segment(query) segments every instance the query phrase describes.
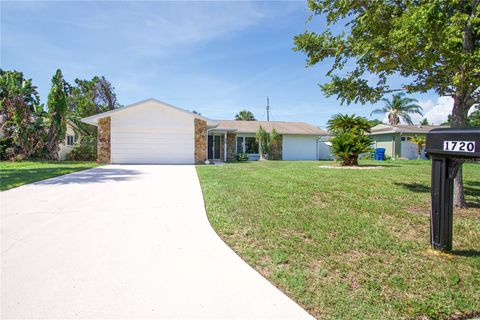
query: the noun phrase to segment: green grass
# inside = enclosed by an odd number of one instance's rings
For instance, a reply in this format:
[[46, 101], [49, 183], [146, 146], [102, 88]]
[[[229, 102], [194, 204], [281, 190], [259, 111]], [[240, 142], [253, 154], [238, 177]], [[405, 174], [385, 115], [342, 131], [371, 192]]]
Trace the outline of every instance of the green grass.
[[84, 162], [64, 161], [60, 162], [56, 161], [23, 161], [21, 162], [0, 162], [0, 190], [5, 190], [20, 186], [28, 183], [42, 180], [66, 174], [91, 168], [98, 165], [94, 162]]
[[[467, 201], [473, 208], [455, 211], [453, 252], [449, 254], [437, 254], [429, 248], [429, 209], [430, 161], [387, 161], [381, 164], [385, 167], [377, 170], [347, 170], [318, 168], [330, 162], [260, 162], [234, 163], [221, 166], [198, 166], [197, 170], [204, 194], [209, 219], [213, 227], [225, 242], [253, 267], [317, 318], [333, 319], [446, 318], [457, 316], [461, 318], [480, 314], [480, 164], [467, 164], [463, 167]], [[361, 164], [379, 164], [365, 161]]]

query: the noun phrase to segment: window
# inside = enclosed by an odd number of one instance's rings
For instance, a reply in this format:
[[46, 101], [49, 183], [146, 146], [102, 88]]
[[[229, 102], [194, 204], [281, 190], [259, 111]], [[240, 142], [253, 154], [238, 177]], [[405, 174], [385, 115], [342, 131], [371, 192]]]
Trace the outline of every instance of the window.
[[237, 137], [237, 151], [235, 152], [240, 153], [244, 153], [244, 149], [243, 148], [244, 144], [243, 141], [244, 137]]
[[258, 144], [255, 137], [249, 137], [237, 136], [237, 140], [236, 151], [237, 153], [258, 154]]
[[401, 141], [406, 141], [406, 137], [401, 137]]
[[245, 137], [245, 153], [250, 154], [257, 154], [258, 152], [258, 145], [255, 137]]
[[69, 146], [73, 146], [74, 142], [74, 136], [71, 135], [67, 135], [67, 145]]

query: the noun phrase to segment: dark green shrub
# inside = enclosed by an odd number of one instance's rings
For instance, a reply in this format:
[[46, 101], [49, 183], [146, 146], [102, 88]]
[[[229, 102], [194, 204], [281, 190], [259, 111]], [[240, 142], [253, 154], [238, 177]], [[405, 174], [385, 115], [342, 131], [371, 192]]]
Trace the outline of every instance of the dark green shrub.
[[72, 151], [68, 154], [67, 158], [68, 160], [83, 161], [95, 161], [97, 156], [96, 143], [96, 138], [92, 136], [87, 136], [82, 138], [80, 142], [75, 144]]

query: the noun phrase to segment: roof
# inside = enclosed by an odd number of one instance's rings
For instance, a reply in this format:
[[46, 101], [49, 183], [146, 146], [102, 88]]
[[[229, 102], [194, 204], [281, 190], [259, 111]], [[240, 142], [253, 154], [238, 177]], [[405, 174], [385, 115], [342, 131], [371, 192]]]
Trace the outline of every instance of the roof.
[[89, 133], [84, 129], [80, 127], [70, 120], [67, 120], [66, 122], [68, 126], [71, 126], [75, 131], [85, 134], [83, 135], [88, 135]]
[[145, 100], [120, 108], [105, 112], [81, 119], [82, 122], [94, 125], [97, 125], [100, 118], [106, 117], [116, 113], [125, 111], [125, 110], [134, 108], [145, 104], [151, 102], [165, 106], [182, 112], [190, 115], [196, 118], [206, 121], [209, 126], [214, 124], [211, 120], [200, 115], [178, 107], [172, 105], [153, 98], [150, 98]]
[[219, 125], [214, 129], [219, 131], [224, 130], [236, 130], [240, 133], [256, 133], [260, 126], [266, 130], [264, 131], [270, 132], [274, 128], [280, 134], [291, 134], [314, 135], [329, 135], [326, 131], [312, 125], [302, 122], [266, 121], [248, 121], [226, 120], [217, 120]]
[[409, 134], [407, 133], [414, 134], [425, 134], [433, 129], [438, 128], [448, 128], [448, 126], [430, 125], [390, 125], [381, 124], [374, 126], [371, 130], [370, 135], [374, 135], [394, 133]]

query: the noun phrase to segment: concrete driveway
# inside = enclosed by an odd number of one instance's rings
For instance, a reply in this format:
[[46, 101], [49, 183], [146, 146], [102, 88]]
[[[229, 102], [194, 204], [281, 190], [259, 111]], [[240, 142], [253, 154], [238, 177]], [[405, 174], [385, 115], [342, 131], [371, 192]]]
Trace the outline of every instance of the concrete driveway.
[[249, 266], [224, 244], [211, 227], [207, 219], [200, 187], [194, 166], [130, 166], [110, 165], [30, 184], [1, 193], [1, 318], [87, 318], [91, 319], [160, 318], [237, 318], [304, 319], [312, 317]]

